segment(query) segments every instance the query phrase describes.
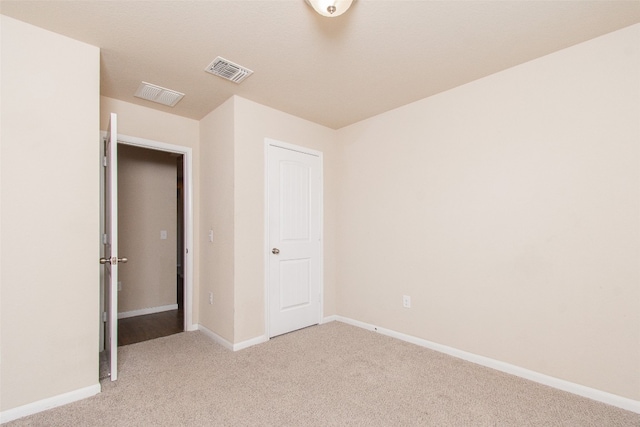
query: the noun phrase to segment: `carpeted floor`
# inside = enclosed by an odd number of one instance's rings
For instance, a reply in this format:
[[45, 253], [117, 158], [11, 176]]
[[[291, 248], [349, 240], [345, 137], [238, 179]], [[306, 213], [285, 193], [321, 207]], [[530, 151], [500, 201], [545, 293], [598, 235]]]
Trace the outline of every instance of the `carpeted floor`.
[[97, 396], [12, 422], [8, 426], [579, 426], [640, 426], [640, 415], [547, 387], [372, 332], [337, 322], [333, 322], [274, 338], [266, 343], [234, 353], [223, 348], [199, 332], [188, 332], [119, 348], [120, 376], [117, 382], [102, 381], [103, 392]]

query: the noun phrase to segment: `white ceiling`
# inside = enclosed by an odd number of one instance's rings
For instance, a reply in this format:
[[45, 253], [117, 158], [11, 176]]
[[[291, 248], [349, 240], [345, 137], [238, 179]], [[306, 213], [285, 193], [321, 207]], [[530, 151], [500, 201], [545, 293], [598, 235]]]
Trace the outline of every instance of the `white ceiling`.
[[[640, 22], [640, 1], [510, 1], [356, 0], [350, 10], [336, 18], [322, 18], [302, 0], [122, 1], [1, 1], [1, 13], [97, 46], [101, 48], [101, 95], [199, 120], [234, 94], [332, 128], [338, 128], [615, 30]], [[172, 108], [132, 97], [142, 80], [185, 93], [185, 98]], [[254, 74], [239, 85], [207, 73], [203, 70], [218, 55], [253, 70]]]

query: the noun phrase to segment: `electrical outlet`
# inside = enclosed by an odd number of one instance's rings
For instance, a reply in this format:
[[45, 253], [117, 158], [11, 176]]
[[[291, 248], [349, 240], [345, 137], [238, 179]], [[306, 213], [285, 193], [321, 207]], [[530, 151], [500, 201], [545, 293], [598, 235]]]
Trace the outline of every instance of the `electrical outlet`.
[[411, 308], [411, 297], [406, 295], [403, 295], [403, 307], [406, 308]]
[[213, 303], [213, 292], [209, 292], [209, 304], [212, 305]]

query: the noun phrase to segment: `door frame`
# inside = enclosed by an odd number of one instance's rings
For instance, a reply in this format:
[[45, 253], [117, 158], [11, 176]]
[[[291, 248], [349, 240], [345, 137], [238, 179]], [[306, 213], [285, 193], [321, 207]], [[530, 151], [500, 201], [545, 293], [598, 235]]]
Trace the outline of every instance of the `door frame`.
[[319, 226], [320, 230], [319, 269], [320, 297], [318, 319], [322, 324], [324, 309], [324, 171], [323, 152], [312, 149], [284, 142], [269, 138], [265, 138], [264, 143], [264, 180], [265, 184], [264, 193], [264, 241], [263, 245], [264, 261], [264, 313], [265, 335], [266, 340], [270, 340], [270, 243], [270, 225], [269, 190], [270, 186], [269, 177], [269, 147], [271, 146], [298, 152], [319, 157], [320, 164], [320, 177]]
[[[184, 331], [194, 331], [198, 326], [193, 324], [194, 276], [194, 237], [193, 180], [193, 161], [192, 148], [121, 134], [117, 134], [117, 143], [148, 149], [183, 155], [183, 169], [184, 207], [184, 290], [184, 321], [183, 325]], [[100, 339], [101, 351], [104, 344], [104, 339], [101, 315]], [[104, 183], [101, 181], [101, 200], [104, 199]], [[101, 131], [101, 139], [106, 136], [106, 132]], [[104, 218], [101, 218], [101, 229], [104, 223]], [[101, 303], [101, 313], [104, 309], [103, 303]], [[101, 300], [103, 297], [103, 291], [101, 286]], [[105, 278], [101, 277], [102, 285]]]

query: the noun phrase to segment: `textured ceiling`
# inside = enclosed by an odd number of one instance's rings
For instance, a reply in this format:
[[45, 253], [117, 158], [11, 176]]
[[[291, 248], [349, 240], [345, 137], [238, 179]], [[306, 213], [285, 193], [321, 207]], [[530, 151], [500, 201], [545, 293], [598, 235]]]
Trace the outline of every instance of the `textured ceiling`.
[[[0, 13], [25, 21], [101, 48], [101, 91], [103, 95], [199, 120], [234, 94], [332, 128], [338, 128], [615, 30], [640, 22], [640, 1], [444, 1], [356, 0], [349, 11], [337, 18], [324, 18], [315, 13], [303, 0], [166, 1], [1, 1]], [[142, 80], [187, 94], [174, 109], [132, 97]], [[254, 74], [238, 85], [207, 73], [203, 70], [218, 55], [253, 70]]]

